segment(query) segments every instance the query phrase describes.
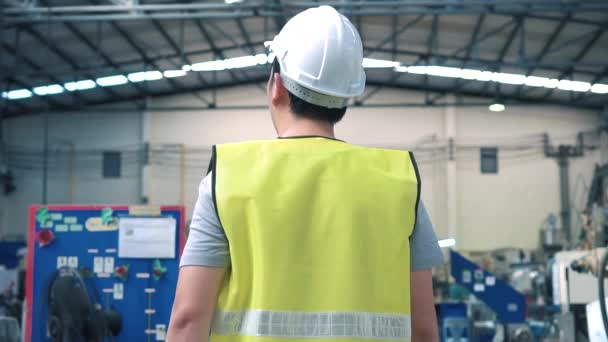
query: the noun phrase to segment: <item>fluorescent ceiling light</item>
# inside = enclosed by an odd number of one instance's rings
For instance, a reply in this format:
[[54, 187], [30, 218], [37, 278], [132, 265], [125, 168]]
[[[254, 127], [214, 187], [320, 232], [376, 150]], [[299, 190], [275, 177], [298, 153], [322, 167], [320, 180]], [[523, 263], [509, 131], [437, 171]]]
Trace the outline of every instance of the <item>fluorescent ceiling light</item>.
[[258, 55], [251, 55], [232, 58], [221, 60], [217, 60], [198, 63], [183, 67], [182, 70], [203, 71], [220, 71], [228, 69], [235, 69], [251, 67], [258, 65], [262, 65], [274, 61], [274, 55], [256, 54]]
[[257, 64], [262, 65], [269, 63], [268, 58], [269, 57], [265, 54], [258, 54], [255, 56], [257, 63]]
[[211, 61], [193, 64], [191, 66], [191, 70], [194, 71], [220, 71], [225, 69], [225, 65], [223, 60], [218, 60], [214, 61]]
[[159, 71], [144, 71], [146, 72], [141, 72], [131, 73], [127, 75], [128, 81], [136, 83], [136, 82], [149, 81], [158, 80], [163, 78], [163, 74]]
[[428, 67], [426, 66], [411, 66], [407, 67], [407, 73], [420, 74], [426, 74], [428, 70]]
[[92, 80], [80, 80], [82, 81], [70, 82], [64, 84], [64, 88], [69, 91], [73, 91], [90, 89], [96, 87], [96, 83]]
[[440, 248], [452, 247], [455, 246], [456, 242], [456, 240], [452, 238], [447, 238], [449, 239], [443, 239], [438, 241], [438, 244]]
[[[116, 75], [99, 78], [95, 80], [83, 80], [66, 83], [62, 85], [54, 84], [37, 87], [32, 90], [22, 89], [2, 92], [0, 97], [12, 100], [30, 97], [34, 95], [43, 96], [61, 93], [66, 90], [71, 92], [95, 88], [98, 85], [106, 87], [124, 84], [130, 82], [138, 82], [158, 80], [164, 77], [170, 78], [186, 76], [188, 71], [220, 71], [230, 69], [246, 68], [273, 62], [276, 55], [271, 51], [269, 54], [258, 54], [204, 62], [191, 65], [183, 65], [181, 70], [151, 71], [134, 72], [127, 75]], [[520, 74], [504, 73], [451, 67], [435, 65], [421, 65], [403, 66], [397, 61], [369, 58], [364, 58], [362, 66], [366, 68], [391, 68], [396, 72], [405, 72], [409, 73], [481, 81], [491, 81], [504, 84], [523, 85], [532, 87], [557, 88], [565, 91], [588, 92], [599, 94], [608, 94], [608, 84], [592, 84], [585, 82], [524, 75]], [[503, 104], [492, 104], [489, 109], [495, 111], [501, 111], [505, 109]]]
[[110, 86], [114, 86], [123, 84], [128, 83], [128, 78], [123, 75], [116, 75], [112, 76], [109, 76], [96, 79], [96, 83], [101, 86], [106, 87]]
[[526, 76], [524, 75], [519, 74], [501, 73], [494, 73], [493, 78], [494, 81], [499, 83], [510, 84], [519, 85], [524, 84], [526, 80]]
[[19, 90], [14, 90], [6, 92], [6, 97], [10, 100], [14, 100], [19, 99], [28, 98], [32, 96], [32, 92], [30, 90], [26, 89], [17, 89]]
[[250, 55], [249, 56], [245, 56], [233, 58], [226, 59], [224, 60], [225, 68], [228, 69], [233, 69], [250, 67], [254, 66], [258, 64], [258, 60], [256, 56]]
[[476, 79], [478, 81], [493, 81], [494, 79], [494, 73], [489, 71], [484, 71], [480, 72]]
[[437, 76], [445, 77], [458, 78], [460, 77], [462, 69], [450, 67], [436, 66], [428, 66], [426, 72], [426, 74]]
[[182, 70], [166, 70], [168, 71], [164, 71], [163, 75], [167, 78], [172, 78], [185, 76], [187, 73], [186, 71]]
[[34, 94], [41, 96], [57, 94], [61, 93], [65, 90], [64, 89], [61, 85], [57, 84], [53, 84], [51, 85], [36, 87], [33, 90]]
[[267, 59], [268, 63], [272, 63], [274, 60], [276, 56], [275, 55], [273, 52], [270, 52], [268, 55]]
[[591, 92], [599, 94], [604, 94], [608, 93], [608, 84], [604, 84], [596, 83], [598, 84], [594, 84], [591, 88]]
[[399, 62], [387, 60], [377, 59], [367, 58], [363, 58], [363, 62], [362, 64], [364, 68], [391, 68], [399, 66], [400, 64]]
[[557, 86], [559, 90], [560, 89], [570, 91], [584, 92], [588, 91], [591, 87], [591, 84], [587, 82], [574, 81], [568, 80], [560, 80]]
[[491, 104], [488, 108], [490, 111], [497, 112], [501, 112], [505, 110], [505, 106], [503, 104], [497, 103], [493, 103], [495, 104]]
[[550, 79], [545, 83], [544, 87], [546, 88], [550, 88], [551, 89], [556, 88], [559, 82], [559, 80], [557, 79]]
[[482, 71], [478, 70], [470, 69], [461, 69], [460, 76], [460, 78], [470, 80], [474, 80], [481, 76]]
[[543, 87], [550, 82], [550, 78], [543, 77], [527, 76], [524, 84], [527, 86], [534, 87]]

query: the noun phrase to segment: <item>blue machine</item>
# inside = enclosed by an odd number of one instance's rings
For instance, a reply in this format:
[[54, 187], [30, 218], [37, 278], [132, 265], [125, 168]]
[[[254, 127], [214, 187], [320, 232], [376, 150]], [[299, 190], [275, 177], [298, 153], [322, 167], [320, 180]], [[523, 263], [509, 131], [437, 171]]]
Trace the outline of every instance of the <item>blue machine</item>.
[[474, 263], [455, 251], [451, 250], [450, 252], [451, 274], [457, 283], [469, 291], [493, 310], [496, 314], [498, 322], [505, 324], [517, 324], [526, 322], [526, 300], [524, 295], [514, 289], [507, 283], [499, 279], [491, 273], [484, 270], [478, 265]]
[[26, 243], [21, 241], [0, 241], [0, 265], [4, 266], [8, 269], [13, 269], [18, 267], [19, 261], [19, 250], [26, 247]]
[[[28, 244], [25, 341], [49, 341], [47, 333], [49, 284], [59, 268], [68, 267], [79, 272], [93, 303], [118, 312], [122, 319], [122, 331], [113, 341], [119, 342], [164, 340], [164, 334], [169, 322], [178, 275], [179, 257], [185, 241], [184, 220], [184, 208], [180, 206], [163, 206], [154, 214], [126, 206], [51, 206], [34, 206], [30, 208], [30, 227]], [[174, 256], [165, 258], [120, 258], [118, 251], [119, 231], [117, 221], [124, 217], [144, 217], [140, 215], [154, 215], [175, 223], [174, 249]]]
[[467, 308], [465, 303], [455, 302], [456, 303], [448, 302], [436, 304], [436, 309], [439, 316], [440, 335], [442, 342], [466, 340], [469, 336], [469, 323], [467, 317]]

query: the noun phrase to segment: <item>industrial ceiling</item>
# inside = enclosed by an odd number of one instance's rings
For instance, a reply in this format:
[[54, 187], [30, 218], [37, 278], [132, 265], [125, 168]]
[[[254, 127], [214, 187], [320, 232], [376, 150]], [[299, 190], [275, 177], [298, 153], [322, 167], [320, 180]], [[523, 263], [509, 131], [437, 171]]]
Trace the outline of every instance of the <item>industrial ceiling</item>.
[[289, 18], [305, 8], [326, 4], [333, 5], [354, 22], [362, 36], [367, 64], [368, 85], [366, 93], [354, 101], [353, 105], [366, 106], [385, 86], [424, 91], [423, 101], [398, 103], [393, 105], [441, 105], [451, 101], [457, 104], [471, 104], [498, 101], [506, 103], [555, 104], [600, 109], [608, 102], [608, 2], [593, 0], [499, 0], [323, 1], [238, 1], [172, 2], [124, 0], [4, 0], [0, 18], [2, 27], [0, 61], [2, 95], [0, 102], [4, 118], [43, 112], [83, 111], [99, 105], [117, 104], [140, 110], [146, 109], [147, 97], [189, 93], [199, 99], [201, 108], [219, 108], [214, 93], [219, 88], [243, 84], [255, 84], [261, 88], [268, 77], [268, 63], [264, 62], [264, 41], [271, 40]]

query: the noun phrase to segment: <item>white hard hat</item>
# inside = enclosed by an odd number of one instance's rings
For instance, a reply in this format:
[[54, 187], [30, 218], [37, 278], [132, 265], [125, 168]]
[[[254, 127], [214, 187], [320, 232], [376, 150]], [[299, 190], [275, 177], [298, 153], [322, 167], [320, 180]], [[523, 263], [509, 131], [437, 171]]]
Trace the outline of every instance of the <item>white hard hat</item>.
[[346, 106], [349, 98], [363, 94], [365, 84], [365, 73], [362, 65], [363, 51], [361, 39], [354, 25], [344, 16], [328, 5], [309, 9], [298, 14], [288, 21], [273, 41], [265, 43], [276, 56], [284, 85], [294, 95], [313, 104], [330, 108], [341, 108]]

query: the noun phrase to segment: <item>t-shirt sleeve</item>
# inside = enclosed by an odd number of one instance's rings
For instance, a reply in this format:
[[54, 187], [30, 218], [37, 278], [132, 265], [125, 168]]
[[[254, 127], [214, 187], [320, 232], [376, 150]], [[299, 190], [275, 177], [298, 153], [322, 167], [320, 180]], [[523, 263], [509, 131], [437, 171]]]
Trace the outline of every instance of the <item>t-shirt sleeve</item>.
[[444, 260], [443, 255], [439, 246], [430, 218], [422, 201], [420, 201], [417, 212], [416, 224], [412, 234], [410, 237], [410, 266], [411, 272], [429, 269], [443, 264]]
[[222, 227], [217, 217], [213, 200], [212, 195], [211, 172], [201, 182], [199, 188], [199, 195], [194, 210], [190, 227], [188, 238], [181, 257], [180, 266], [194, 266], [225, 267], [230, 264], [230, 257], [228, 240]]

